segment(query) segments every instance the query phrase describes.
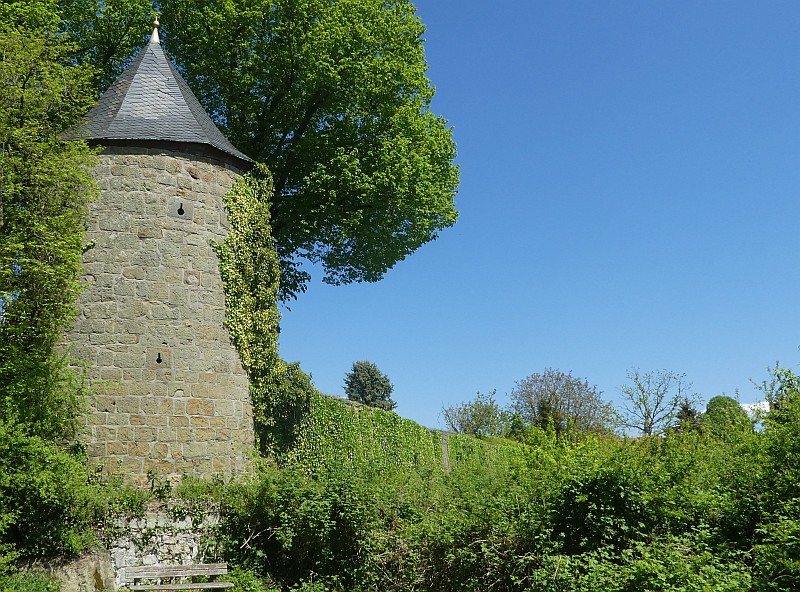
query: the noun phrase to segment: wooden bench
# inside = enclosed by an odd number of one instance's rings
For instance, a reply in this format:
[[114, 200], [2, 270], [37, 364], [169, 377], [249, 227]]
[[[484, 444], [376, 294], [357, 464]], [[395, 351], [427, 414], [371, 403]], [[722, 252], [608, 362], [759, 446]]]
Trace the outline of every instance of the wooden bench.
[[[157, 565], [125, 568], [125, 575], [127, 587], [132, 591], [155, 590], [193, 590], [230, 588], [235, 585], [231, 582], [216, 581], [217, 576], [228, 574], [227, 563], [218, 564], [170, 565]], [[195, 582], [191, 579], [195, 577], [206, 577], [210, 580], [206, 582]], [[141, 583], [142, 580], [151, 581], [157, 581], [157, 583]]]

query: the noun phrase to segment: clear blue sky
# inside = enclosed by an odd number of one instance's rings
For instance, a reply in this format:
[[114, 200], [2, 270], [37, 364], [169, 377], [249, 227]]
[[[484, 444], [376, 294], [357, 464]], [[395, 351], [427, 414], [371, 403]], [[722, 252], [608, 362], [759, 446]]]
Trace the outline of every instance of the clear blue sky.
[[355, 360], [373, 360], [392, 380], [399, 413], [430, 427], [441, 426], [440, 408], [495, 389], [503, 403], [518, 380], [552, 366], [589, 380], [616, 404], [629, 367], [685, 372], [702, 400], [739, 390], [743, 404], [760, 399], [749, 379], [763, 380], [774, 361], [800, 371], [800, 1], [649, 1], [417, 0], [418, 13], [427, 27], [426, 54], [437, 93], [432, 107], [453, 125], [462, 180], [457, 199], [459, 223], [397, 266], [379, 283], [332, 288], [316, 281], [282, 318], [281, 353], [286, 360], [299, 360], [321, 391], [343, 396], [343, 377]]

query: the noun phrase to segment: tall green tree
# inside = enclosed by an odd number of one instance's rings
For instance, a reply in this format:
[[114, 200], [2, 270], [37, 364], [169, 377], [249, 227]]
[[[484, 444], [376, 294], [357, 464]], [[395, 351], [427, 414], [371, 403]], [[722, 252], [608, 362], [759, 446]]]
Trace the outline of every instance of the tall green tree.
[[68, 64], [76, 47], [55, 31], [58, 24], [51, 2], [30, 2], [10, 3], [0, 7], [0, 127], [0, 419], [29, 426], [33, 432], [50, 439], [66, 438], [74, 432], [78, 400], [72, 387], [74, 376], [66, 368], [55, 347], [73, 318], [83, 244], [85, 207], [96, 191], [88, 170], [94, 161], [85, 143], [64, 138], [64, 133], [78, 122], [96, 96], [91, 86], [92, 68]]
[[768, 368], [770, 375], [769, 380], [762, 381], [761, 384], [756, 384], [756, 388], [763, 393], [769, 406], [769, 416], [771, 422], [780, 421], [783, 411], [791, 401], [800, 397], [800, 377], [791, 370], [780, 366], [777, 361], [773, 368]]
[[743, 434], [750, 433], [752, 429], [752, 423], [746, 412], [736, 400], [730, 397], [722, 395], [710, 399], [704, 412], [701, 417], [703, 431], [713, 437], [726, 441], [735, 441], [741, 438]]
[[389, 379], [372, 361], [358, 361], [353, 364], [351, 371], [345, 375], [345, 393], [349, 399], [369, 406], [387, 410], [393, 410], [397, 403], [390, 398], [394, 388]]
[[380, 280], [387, 270], [456, 222], [454, 196], [458, 182], [454, 141], [445, 120], [430, 111], [434, 90], [426, 75], [423, 39], [424, 28], [409, 0], [160, 0], [164, 43], [207, 111], [237, 147], [272, 170], [275, 186], [270, 218], [282, 268], [282, 296], [287, 299], [304, 290], [310, 275], [299, 265], [302, 259], [321, 265], [327, 284]]
[[701, 414], [695, 407], [693, 403], [687, 396], [680, 404], [677, 411], [675, 421], [675, 428], [679, 433], [696, 432], [702, 432], [702, 427]]

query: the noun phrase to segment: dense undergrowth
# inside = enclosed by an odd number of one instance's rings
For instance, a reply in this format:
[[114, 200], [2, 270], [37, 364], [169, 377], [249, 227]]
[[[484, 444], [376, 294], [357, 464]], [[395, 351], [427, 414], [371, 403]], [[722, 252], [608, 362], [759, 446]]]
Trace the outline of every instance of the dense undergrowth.
[[[758, 432], [745, 432], [733, 441], [692, 432], [636, 441], [593, 437], [568, 437], [533, 429], [527, 443], [449, 436], [449, 470], [443, 467], [440, 435], [411, 424], [393, 431], [404, 435], [393, 443], [413, 449], [415, 428], [420, 455], [382, 455], [388, 439], [372, 438], [376, 426], [410, 423], [384, 411], [354, 407], [316, 394], [309, 419], [295, 441], [316, 452], [263, 461], [251, 479], [231, 484], [188, 482], [174, 494], [221, 501], [220, 558], [234, 566], [233, 576], [241, 590], [413, 590], [446, 591], [474, 590], [617, 591], [652, 590], [796, 590], [800, 584], [800, 500], [796, 497], [800, 465], [800, 403], [793, 398]], [[92, 534], [109, 510], [136, 509], [132, 493], [91, 478], [74, 457], [60, 457], [37, 442], [2, 432], [4, 472], [18, 477], [3, 480], [5, 517], [10, 511], [18, 520], [3, 533], [7, 550], [30, 556], [77, 551], [91, 543]], [[325, 442], [346, 431], [350, 444], [331, 446]]]
[[[479, 590], [612, 591], [667, 590], [727, 591], [796, 590], [800, 585], [800, 514], [796, 492], [800, 443], [800, 404], [792, 402], [760, 432], [746, 432], [733, 441], [692, 432], [636, 441], [607, 438], [572, 438], [534, 429], [527, 444], [471, 439], [471, 451], [454, 454], [448, 471], [434, 453], [413, 463], [399, 456], [364, 458], [362, 448], [381, 449], [381, 441], [353, 441], [351, 461], [342, 463], [342, 446], [323, 447], [311, 463], [301, 456], [263, 465], [251, 481], [229, 485], [217, 492], [223, 506], [222, 557], [237, 568], [233, 574], [241, 589], [257, 591], [294, 589], [358, 591], [377, 590], [475, 591]], [[369, 434], [372, 427], [345, 403], [327, 400], [319, 404], [340, 409], [320, 416], [337, 422], [347, 415], [369, 429], [344, 429], [352, 437]], [[315, 424], [319, 433], [337, 427], [318, 418]], [[423, 450], [430, 450], [431, 432], [419, 439]]]

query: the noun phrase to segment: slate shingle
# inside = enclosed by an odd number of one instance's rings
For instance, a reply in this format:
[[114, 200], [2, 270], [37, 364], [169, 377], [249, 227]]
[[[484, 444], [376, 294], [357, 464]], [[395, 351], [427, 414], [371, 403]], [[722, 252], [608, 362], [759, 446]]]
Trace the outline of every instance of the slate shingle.
[[208, 145], [247, 163], [253, 163], [251, 159], [234, 147], [224, 136], [206, 113], [183, 79], [165, 55], [159, 41], [158, 34], [155, 30], [150, 41], [140, 52], [129, 66], [100, 98], [97, 104], [87, 114], [88, 123], [82, 129], [88, 137], [102, 144], [102, 140], [160, 141]]

